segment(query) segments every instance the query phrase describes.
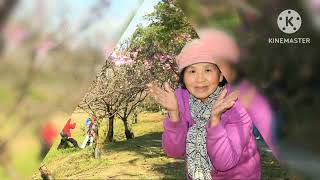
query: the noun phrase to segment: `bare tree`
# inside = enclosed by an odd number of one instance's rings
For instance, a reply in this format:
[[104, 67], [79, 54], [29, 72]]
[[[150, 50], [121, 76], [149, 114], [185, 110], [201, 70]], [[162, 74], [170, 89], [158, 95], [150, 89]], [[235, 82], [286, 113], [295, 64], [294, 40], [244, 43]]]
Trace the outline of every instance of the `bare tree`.
[[[145, 94], [143, 94], [143, 90], [145, 89], [145, 85], [141, 81], [141, 76], [135, 76], [136, 71], [135, 71], [133, 66], [129, 68], [130, 67], [124, 66], [116, 66], [112, 60], [108, 59], [100, 74], [96, 78], [90, 88], [88, 93], [85, 96], [82, 101], [79, 105], [79, 108], [90, 114], [95, 114], [101, 119], [105, 119], [108, 126], [108, 129], [106, 137], [106, 142], [113, 142], [113, 125], [115, 116], [120, 113], [119, 111], [125, 112], [124, 116], [121, 116], [126, 123], [128, 116], [137, 105], [139, 103], [145, 98]], [[140, 81], [133, 81], [134, 78]]]
[[4, 26], [10, 16], [16, 5], [20, 1], [16, 0], [2, 0], [0, 3], [0, 33], [1, 31], [0, 40], [0, 57], [4, 46], [4, 44], [3, 29]]
[[[146, 98], [147, 94], [146, 92], [142, 90], [143, 91], [134, 94], [135, 98], [134, 101], [130, 101], [124, 102], [124, 108], [117, 112], [117, 114], [121, 119], [122, 120], [124, 125], [125, 130], [124, 134], [125, 132], [126, 139], [132, 139], [134, 136], [133, 131], [132, 133], [128, 125], [128, 118], [134, 111], [141, 102]], [[132, 94], [135, 92], [131, 92]]]

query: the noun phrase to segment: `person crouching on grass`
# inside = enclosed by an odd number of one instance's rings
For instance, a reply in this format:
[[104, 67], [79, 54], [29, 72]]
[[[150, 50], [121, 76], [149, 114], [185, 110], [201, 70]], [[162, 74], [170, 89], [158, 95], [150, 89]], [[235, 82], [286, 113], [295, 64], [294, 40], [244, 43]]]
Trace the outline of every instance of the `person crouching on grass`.
[[213, 46], [211, 41], [205, 40], [210, 38], [199, 33], [200, 39], [193, 40], [186, 45], [176, 59], [180, 76], [181, 87], [174, 91], [166, 82], [163, 89], [152, 83], [148, 84], [149, 91], [157, 103], [161, 105], [167, 110], [168, 114], [164, 121], [164, 131], [162, 137], [162, 146], [166, 154], [171, 157], [175, 158], [184, 156], [186, 160], [187, 175], [189, 179], [199, 180], [223, 179], [229, 180], [234, 179], [252, 180], [261, 179], [261, 167], [260, 156], [256, 144], [252, 129], [252, 120], [244, 108], [238, 101], [236, 92], [232, 92], [231, 87], [224, 77], [224, 73], [219, 62], [224, 59], [231, 58], [239, 58], [239, 52], [235, 50], [235, 41], [227, 34], [217, 29], [216, 38], [219, 42], [217, 46]]
[[76, 125], [76, 123], [71, 123], [71, 119], [70, 117], [64, 127], [60, 133], [61, 139], [60, 143], [57, 148], [59, 151], [59, 149], [68, 147], [68, 142], [71, 142], [72, 144], [75, 148], [79, 148], [79, 146], [77, 142], [73, 137], [72, 139], [71, 133], [71, 129], [74, 129]]

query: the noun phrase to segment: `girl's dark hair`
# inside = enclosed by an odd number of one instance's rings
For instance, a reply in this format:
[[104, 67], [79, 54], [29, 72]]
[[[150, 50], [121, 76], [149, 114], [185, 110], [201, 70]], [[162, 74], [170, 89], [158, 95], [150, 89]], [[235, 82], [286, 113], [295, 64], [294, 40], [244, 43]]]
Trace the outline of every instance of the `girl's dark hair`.
[[[184, 81], [184, 74], [187, 67], [186, 67], [180, 72], [179, 77], [179, 83], [181, 88], [186, 89], [186, 87]], [[218, 86], [221, 87], [227, 84], [228, 83], [225, 77], [223, 75], [223, 80], [220, 82], [219, 82]], [[218, 68], [220, 72], [221, 74], [221, 70]]]

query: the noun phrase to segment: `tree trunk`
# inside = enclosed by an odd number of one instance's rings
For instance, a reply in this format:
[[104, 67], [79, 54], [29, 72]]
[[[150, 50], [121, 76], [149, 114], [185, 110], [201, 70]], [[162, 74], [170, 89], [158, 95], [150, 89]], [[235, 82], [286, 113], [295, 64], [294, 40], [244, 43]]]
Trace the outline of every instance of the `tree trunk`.
[[100, 146], [102, 145], [98, 144], [97, 144], [94, 149], [94, 158], [96, 159], [100, 159], [101, 155], [101, 147]]
[[129, 129], [128, 127], [127, 118], [123, 118], [122, 120], [124, 124], [125, 130], [125, 134], [127, 141], [129, 139], [133, 139], [134, 135]]
[[101, 153], [100, 154], [101, 150], [101, 145], [103, 141], [102, 139], [101, 141], [101, 137], [99, 133], [99, 132], [101, 129], [101, 122], [102, 121], [98, 120], [96, 125], [97, 125], [96, 133], [96, 137], [94, 145], [94, 158], [96, 159], [100, 159]]
[[107, 136], [105, 141], [108, 142], [113, 142], [113, 137], [114, 133], [113, 128], [114, 130], [114, 120], [115, 116], [114, 115], [110, 117], [109, 118], [108, 125], [108, 129]]
[[139, 122], [138, 121], [137, 114], [134, 114], [133, 117], [133, 122], [131, 123], [135, 124]]
[[[12, 13], [16, 5], [18, 4], [19, 0], [2, 0], [0, 4], [0, 31], [2, 32], [3, 29], [6, 23], [9, 18], [9, 17]], [[4, 48], [5, 44], [4, 40], [5, 40], [3, 33], [1, 33], [0, 38], [0, 56]], [[2, 59], [2, 58], [0, 59], [1, 61]]]

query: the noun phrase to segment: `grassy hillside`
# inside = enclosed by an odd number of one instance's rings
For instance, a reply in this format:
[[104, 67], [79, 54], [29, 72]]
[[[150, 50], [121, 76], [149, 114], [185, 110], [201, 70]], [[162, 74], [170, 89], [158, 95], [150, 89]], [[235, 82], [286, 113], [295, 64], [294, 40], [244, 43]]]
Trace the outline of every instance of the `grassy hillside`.
[[[58, 151], [56, 148], [59, 142], [57, 140], [44, 161], [47, 167], [56, 179], [62, 178], [73, 179], [160, 179], [185, 179], [184, 164], [184, 160], [168, 158], [163, 152], [161, 148], [161, 134], [163, 130], [162, 123], [163, 116], [159, 113], [141, 113], [138, 117], [138, 124], [133, 124], [132, 127], [135, 135], [134, 139], [127, 141], [125, 139], [122, 122], [117, 118], [115, 122], [115, 136], [116, 142], [105, 145], [100, 160], [93, 159], [92, 154], [93, 150], [90, 146], [83, 150], [79, 150], [72, 148]], [[264, 179], [270, 179], [279, 178], [285, 176], [285, 172], [280, 168], [278, 163], [273, 159], [270, 153], [262, 151], [263, 169], [263, 173]], [[74, 114], [73, 116], [77, 123], [77, 129], [73, 131], [73, 135], [80, 144], [84, 137], [80, 125], [84, 124], [87, 114]], [[40, 178], [39, 173], [36, 173], [33, 178]]]

